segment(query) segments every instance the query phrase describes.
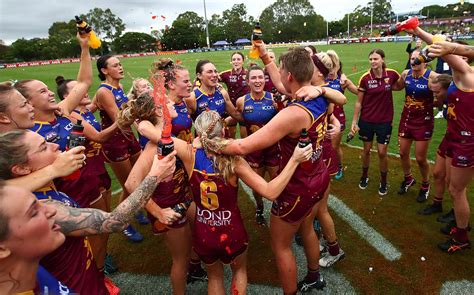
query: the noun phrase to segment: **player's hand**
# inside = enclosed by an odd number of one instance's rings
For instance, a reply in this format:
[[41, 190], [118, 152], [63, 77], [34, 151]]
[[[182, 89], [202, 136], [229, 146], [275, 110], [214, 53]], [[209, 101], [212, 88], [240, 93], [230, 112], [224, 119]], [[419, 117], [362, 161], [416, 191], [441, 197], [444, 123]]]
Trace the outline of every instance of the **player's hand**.
[[86, 147], [80, 146], [73, 148], [68, 151], [60, 153], [52, 165], [51, 163], [52, 170], [55, 174], [56, 178], [66, 176], [71, 174], [78, 169], [82, 168], [85, 164], [86, 155], [83, 153]]
[[455, 50], [456, 46], [459, 46], [459, 44], [450, 42], [443, 41], [441, 42], [437, 42], [431, 45], [429, 49], [428, 56], [433, 57], [438, 57], [443, 56], [449, 54]]
[[176, 156], [177, 153], [174, 149], [174, 151], [162, 159], [160, 161], [156, 155], [154, 156], [154, 160], [151, 168], [149, 172], [150, 177], [151, 176], [155, 176], [157, 177], [159, 181], [161, 181], [168, 178], [172, 176], [175, 170]]
[[340, 126], [337, 126], [333, 124], [329, 124], [327, 130], [326, 137], [332, 139], [339, 135], [340, 133]]
[[297, 99], [301, 99], [305, 101], [308, 101], [315, 98], [319, 97], [323, 92], [322, 88], [319, 86], [305, 86], [301, 88], [295, 93], [295, 95]]
[[171, 208], [167, 207], [169, 208], [165, 208], [158, 211], [158, 216], [155, 216], [160, 222], [166, 225], [170, 225], [177, 220], [178, 220], [182, 217], [181, 214], [180, 214], [176, 212]]
[[76, 37], [78, 41], [81, 48], [82, 49], [89, 49], [89, 34], [79, 34], [79, 31], [76, 35]]
[[294, 152], [292, 156], [292, 158], [295, 162], [300, 163], [306, 161], [310, 159], [313, 151], [312, 146], [311, 144], [310, 144], [303, 148], [300, 148], [299, 145], [296, 146]]
[[259, 56], [262, 57], [267, 53], [266, 49], [265, 44], [262, 39], [257, 41], [255, 41], [252, 45], [256, 47], [257, 48], [259, 52]]
[[358, 123], [353, 122], [351, 126], [351, 130], [350, 131], [354, 134], [358, 133], [358, 132], [360, 129], [358, 125], [356, 124]]

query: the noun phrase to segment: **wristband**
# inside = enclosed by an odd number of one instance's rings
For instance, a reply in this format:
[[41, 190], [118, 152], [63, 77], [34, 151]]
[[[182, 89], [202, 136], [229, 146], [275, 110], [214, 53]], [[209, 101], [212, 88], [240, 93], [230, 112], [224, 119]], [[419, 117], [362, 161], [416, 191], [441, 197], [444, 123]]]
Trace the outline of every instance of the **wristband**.
[[264, 53], [266, 54], [260, 57], [261, 59], [265, 66], [266, 65], [267, 65], [271, 63], [272, 61], [268, 54], [269, 53]]
[[455, 43], [455, 46], [450, 54], [455, 54], [455, 52], [459, 45], [458, 43]]

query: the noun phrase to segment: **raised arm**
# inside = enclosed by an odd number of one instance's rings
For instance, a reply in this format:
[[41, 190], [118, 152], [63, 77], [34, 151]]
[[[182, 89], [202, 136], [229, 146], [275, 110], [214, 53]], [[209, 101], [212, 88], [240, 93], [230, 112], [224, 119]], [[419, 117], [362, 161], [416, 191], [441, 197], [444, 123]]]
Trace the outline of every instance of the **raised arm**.
[[341, 77], [341, 81], [343, 89], [347, 89], [352, 93], [356, 95], [358, 95], [358, 89], [356, 85], [344, 74], [342, 74]]
[[175, 159], [176, 151], [159, 161], [155, 156], [152, 168], [148, 174], [135, 191], [130, 194], [130, 196], [121, 203], [110, 213], [101, 210], [90, 208], [75, 208], [67, 206], [63, 203], [53, 200], [47, 200], [46, 202], [55, 206], [57, 210], [55, 218], [55, 223], [59, 225], [63, 233], [69, 236], [83, 236], [115, 232], [121, 231], [134, 216], [136, 212], [146, 204], [149, 200], [158, 183], [163, 179], [173, 174], [175, 167]]
[[102, 143], [106, 142], [114, 134], [118, 127], [116, 122], [115, 121], [112, 125], [105, 129], [99, 132], [91, 125], [85, 120], [82, 117], [82, 116], [74, 112], [68, 117], [73, 123], [77, 123], [77, 120], [82, 120], [82, 124], [84, 127], [84, 134], [86, 138], [95, 142]]
[[236, 174], [248, 185], [258, 193], [264, 197], [271, 201], [275, 200], [281, 193], [289, 182], [299, 163], [310, 159], [312, 152], [312, 146], [309, 145], [304, 148], [300, 148], [297, 146], [292, 156], [285, 167], [279, 175], [269, 182], [256, 173], [243, 158], [239, 159], [235, 169]]
[[80, 147], [76, 147], [66, 152], [59, 154], [56, 160], [52, 164], [25, 176], [10, 179], [5, 181], [7, 184], [24, 188], [32, 192], [42, 188], [53, 180], [57, 178], [69, 175], [84, 165], [84, 157], [83, 153], [85, 148], [81, 146]]
[[91, 58], [88, 45], [89, 37], [86, 35], [80, 35], [78, 32], [77, 38], [81, 47], [80, 67], [77, 78], [77, 83], [70, 92], [68, 96], [62, 101], [58, 103], [58, 105], [63, 115], [68, 116], [78, 105], [89, 89], [92, 83], [92, 69]]
[[430, 48], [428, 56], [433, 57], [441, 57], [446, 55], [453, 54], [457, 55], [464, 56], [470, 59], [474, 59], [474, 46], [455, 43], [443, 41], [444, 42], [437, 42], [433, 44]]

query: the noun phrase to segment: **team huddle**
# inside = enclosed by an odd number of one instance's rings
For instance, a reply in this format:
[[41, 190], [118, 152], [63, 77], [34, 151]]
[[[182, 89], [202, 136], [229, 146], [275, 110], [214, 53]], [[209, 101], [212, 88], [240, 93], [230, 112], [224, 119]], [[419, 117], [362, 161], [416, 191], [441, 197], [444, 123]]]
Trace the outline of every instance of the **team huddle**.
[[[431, 46], [431, 53], [442, 57], [451, 69], [451, 75], [435, 73], [419, 60], [421, 49], [411, 50], [408, 68], [401, 73], [386, 67], [383, 50], [375, 49], [368, 54], [370, 68], [356, 85], [344, 75], [341, 61], [335, 51], [319, 52], [312, 46], [291, 49], [278, 57], [261, 42], [256, 46], [265, 68], [253, 64], [244, 69], [245, 56], [238, 51], [231, 54], [232, 69], [219, 73], [211, 60], [200, 60], [195, 66], [196, 81], [191, 81], [188, 69], [170, 59], [161, 59], [153, 64], [150, 79], [136, 78], [127, 95], [119, 82], [125, 77], [119, 58], [109, 55], [101, 56], [96, 63], [101, 83], [93, 99], [87, 95], [94, 75], [87, 37], [77, 34], [81, 50], [81, 60], [77, 80], [56, 77], [57, 93], [61, 101], [57, 103], [53, 92], [39, 79], [0, 83], [0, 227], [0, 294], [7, 294], [116, 294], [120, 291], [106, 275], [116, 271], [107, 249], [108, 234], [122, 232], [133, 242], [144, 238], [128, 223], [135, 217], [144, 223], [150, 223], [153, 234], [163, 236], [172, 260], [170, 277], [173, 294], [185, 294], [187, 285], [195, 281], [208, 282], [208, 294], [224, 294], [224, 265], [229, 264], [232, 271], [231, 294], [245, 294], [247, 286], [247, 251], [249, 240], [238, 204], [239, 180], [252, 188], [256, 204], [255, 221], [257, 225], [269, 224], [271, 247], [276, 259], [278, 277], [284, 294], [321, 290], [328, 284], [319, 272], [320, 267], [330, 267], [347, 255], [339, 246], [334, 222], [328, 209], [330, 178], [338, 180], [344, 177], [341, 132], [347, 127], [343, 105], [347, 103], [345, 89], [357, 95], [349, 136], [363, 140], [362, 173], [358, 186], [363, 190], [369, 186], [370, 153], [375, 135], [380, 171], [378, 194], [383, 197], [388, 193], [387, 174], [388, 169], [387, 148], [391, 138], [394, 113], [392, 92], [405, 89], [405, 101], [398, 129], [401, 165], [405, 176], [397, 193], [404, 194], [416, 183], [411, 171], [410, 151], [412, 144], [422, 178], [417, 199], [420, 203], [428, 200], [430, 188], [427, 154], [434, 127], [433, 108], [445, 106], [447, 129], [432, 172], [435, 192], [433, 202], [418, 213], [426, 215], [441, 212], [444, 192], [448, 188], [454, 207], [450, 214], [441, 216], [448, 223], [445, 229], [450, 238], [437, 246], [448, 254], [471, 247], [468, 236], [470, 214], [466, 190], [474, 174], [474, 97], [474, 70], [469, 66], [473, 55], [469, 45], [440, 41]], [[295, 235], [304, 248], [307, 261], [307, 275], [297, 282], [297, 268], [292, 246]], [[122, 188], [118, 206], [111, 208], [111, 180], [104, 163], [110, 166]], [[433, 36], [420, 28], [406, 30], [431, 45]], [[264, 198], [272, 202], [270, 221], [264, 215]], [[166, 138], [174, 150], [166, 155], [163, 142]], [[314, 220], [321, 224], [321, 233], [315, 231]], [[99, 110], [100, 122], [93, 115]], [[147, 217], [140, 212], [145, 208]]]

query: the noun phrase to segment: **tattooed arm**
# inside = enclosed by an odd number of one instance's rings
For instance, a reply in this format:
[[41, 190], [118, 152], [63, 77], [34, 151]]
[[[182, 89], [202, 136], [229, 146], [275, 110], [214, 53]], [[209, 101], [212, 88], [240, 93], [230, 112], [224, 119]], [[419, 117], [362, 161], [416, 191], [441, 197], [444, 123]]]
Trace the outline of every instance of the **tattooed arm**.
[[59, 201], [51, 200], [46, 201], [47, 203], [55, 206], [57, 210], [55, 217], [55, 223], [61, 227], [61, 231], [66, 235], [71, 236], [84, 236], [105, 233], [118, 232], [125, 228], [138, 210], [142, 208], [149, 200], [158, 183], [163, 179], [173, 174], [175, 166], [175, 157], [176, 151], [161, 160], [157, 160], [156, 156], [151, 169], [149, 173], [134, 192], [110, 213], [101, 210], [90, 208], [75, 208], [67, 206]]

